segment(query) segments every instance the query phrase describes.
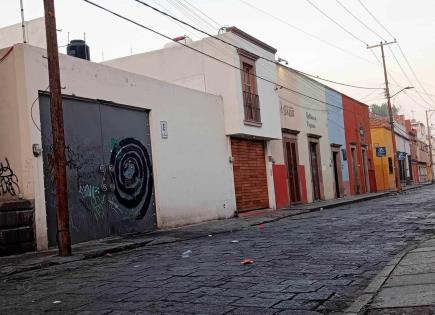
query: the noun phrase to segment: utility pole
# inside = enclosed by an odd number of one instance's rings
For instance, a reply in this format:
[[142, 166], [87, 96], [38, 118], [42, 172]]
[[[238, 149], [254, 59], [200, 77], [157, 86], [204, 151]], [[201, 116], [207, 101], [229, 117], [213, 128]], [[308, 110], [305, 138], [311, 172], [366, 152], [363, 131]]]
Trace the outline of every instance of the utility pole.
[[21, 25], [22, 29], [23, 43], [27, 43], [26, 37], [25, 22], [24, 13], [23, 0], [20, 0], [21, 17], [22, 24]]
[[50, 105], [52, 129], [53, 144], [55, 191], [56, 191], [57, 223], [57, 239], [60, 256], [71, 256], [71, 243], [69, 227], [69, 219], [67, 191], [66, 166], [65, 146], [62, 101], [61, 92], [59, 62], [57, 36], [55, 15], [54, 0], [44, 0], [45, 24], [46, 29], [47, 49], [49, 79], [50, 97]]
[[389, 121], [391, 128], [392, 139], [394, 158], [395, 178], [396, 188], [398, 192], [402, 192], [402, 187], [400, 182], [399, 171], [399, 165], [398, 161], [396, 141], [394, 127], [394, 117], [392, 108], [391, 103], [391, 99], [389, 89], [388, 78], [385, 59], [384, 50], [384, 46], [397, 43], [395, 39], [393, 42], [380, 42], [380, 45], [367, 46], [367, 49], [371, 49], [373, 48], [380, 47], [381, 49], [383, 65], [384, 72], [385, 84], [386, 88], [385, 89], [387, 101], [389, 117]]
[[431, 127], [429, 119], [429, 112], [435, 112], [435, 110], [426, 110], [427, 129], [428, 135], [429, 144], [430, 158], [430, 167], [431, 181], [434, 182], [435, 182], [433, 169], [433, 159], [432, 142], [431, 131]]

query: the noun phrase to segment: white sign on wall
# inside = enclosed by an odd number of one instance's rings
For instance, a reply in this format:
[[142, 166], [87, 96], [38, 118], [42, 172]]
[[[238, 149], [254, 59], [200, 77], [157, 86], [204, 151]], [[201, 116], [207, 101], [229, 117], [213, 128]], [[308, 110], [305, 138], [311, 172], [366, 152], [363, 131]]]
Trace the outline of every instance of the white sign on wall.
[[161, 135], [162, 139], [166, 139], [168, 138], [167, 121], [160, 121], [161, 131]]

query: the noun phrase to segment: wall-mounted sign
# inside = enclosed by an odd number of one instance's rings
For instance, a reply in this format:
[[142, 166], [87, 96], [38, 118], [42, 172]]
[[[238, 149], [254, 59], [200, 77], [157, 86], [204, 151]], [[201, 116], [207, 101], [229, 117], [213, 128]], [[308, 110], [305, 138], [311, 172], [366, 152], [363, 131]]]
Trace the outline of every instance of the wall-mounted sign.
[[317, 117], [312, 114], [308, 112], [306, 112], [307, 126], [308, 127], [311, 129], [316, 128], [315, 122], [317, 121]]
[[161, 131], [161, 138], [163, 139], [167, 139], [168, 137], [167, 121], [160, 121]]
[[376, 156], [379, 157], [385, 157], [387, 153], [386, 147], [376, 147]]
[[397, 152], [397, 157], [399, 161], [402, 161], [406, 159], [407, 153], [405, 152]]
[[293, 117], [295, 116], [294, 108], [292, 106], [284, 105], [281, 104], [281, 112], [284, 116]]

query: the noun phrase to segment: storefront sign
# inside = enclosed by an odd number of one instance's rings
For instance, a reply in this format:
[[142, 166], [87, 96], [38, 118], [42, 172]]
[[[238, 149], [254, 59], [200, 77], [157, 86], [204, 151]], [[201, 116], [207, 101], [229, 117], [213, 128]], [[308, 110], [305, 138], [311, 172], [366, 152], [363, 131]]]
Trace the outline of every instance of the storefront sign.
[[306, 112], [306, 116], [307, 122], [306, 120], [307, 126], [311, 129], [316, 128], [315, 121], [316, 123], [317, 119], [315, 116], [308, 112]]
[[293, 117], [295, 116], [294, 109], [293, 107], [286, 105], [281, 105], [281, 112], [284, 116]]
[[402, 161], [406, 159], [407, 153], [405, 152], [397, 152], [397, 157], [399, 161]]
[[386, 147], [376, 147], [376, 156], [379, 157], [385, 157], [387, 153]]

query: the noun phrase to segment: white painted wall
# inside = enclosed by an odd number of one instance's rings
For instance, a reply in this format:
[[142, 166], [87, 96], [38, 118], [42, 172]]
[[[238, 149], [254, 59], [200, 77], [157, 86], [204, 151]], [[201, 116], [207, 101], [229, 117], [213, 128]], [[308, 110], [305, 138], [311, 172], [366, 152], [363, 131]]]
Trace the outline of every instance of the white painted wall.
[[[27, 43], [30, 45], [43, 48], [46, 48], [45, 23], [44, 16], [36, 19], [25, 21], [25, 30]], [[23, 41], [22, 27], [21, 22], [17, 24], [11, 25], [0, 29], [0, 48], [12, 46], [17, 43], [22, 43]]]
[[[232, 166], [228, 161], [229, 153], [224, 128], [224, 119], [222, 99], [218, 97], [152, 79], [61, 54], [60, 58], [61, 84], [66, 87], [62, 93], [94, 99], [102, 99], [136, 107], [150, 109], [151, 138], [153, 159], [158, 227], [169, 227], [232, 216], [236, 208]], [[18, 120], [19, 129], [16, 134], [6, 133], [11, 136], [11, 142], [4, 143], [0, 139], [0, 148], [13, 149], [14, 155], [22, 169], [30, 161], [30, 173], [21, 172], [22, 181], [33, 184], [25, 198], [35, 198], [35, 208], [38, 248], [43, 250], [47, 245], [43, 167], [42, 157], [34, 158], [31, 152], [32, 143], [41, 144], [41, 134], [33, 124], [30, 117], [31, 104], [38, 96], [38, 90], [44, 90], [48, 87], [47, 60], [43, 58], [45, 50], [21, 44], [15, 46], [12, 57], [15, 63], [4, 69], [8, 71], [14, 67], [17, 75], [0, 84], [0, 104], [13, 103], [10, 107], [15, 107], [15, 113], [0, 116], [0, 127], [13, 117]], [[169, 139], [160, 139], [160, 121], [168, 121]], [[35, 102], [32, 115], [39, 126], [39, 103]], [[12, 126], [16, 123], [8, 123]]]
[[[327, 112], [325, 102], [326, 95], [324, 86], [317, 84], [313, 81], [307, 78], [302, 78], [293, 71], [284, 66], [277, 66], [278, 83], [290, 89], [320, 100], [320, 102], [312, 100], [284, 88], [279, 89], [279, 93], [282, 110], [281, 111], [281, 127], [301, 132], [297, 136], [298, 142], [299, 164], [304, 166], [305, 170], [306, 183], [308, 202], [312, 202], [313, 198], [312, 179], [310, 165], [308, 134], [315, 134], [321, 136], [319, 141], [321, 165], [324, 187], [324, 196], [326, 200], [334, 198], [334, 190], [333, 185], [327, 184], [333, 182], [333, 172], [331, 158], [331, 149], [328, 137], [327, 120]], [[277, 163], [283, 163], [284, 158], [282, 145], [282, 141], [274, 141], [273, 148], [274, 157]], [[307, 115], [314, 116], [316, 120], [307, 119]], [[294, 115], [289, 115], [290, 111]]]
[[[274, 85], [257, 78], [257, 85], [260, 103], [262, 126], [258, 127], [249, 126], [244, 124], [244, 115], [241, 78], [240, 70], [236, 69], [184, 47], [176, 45], [172, 47], [150, 52], [125, 57], [103, 62], [105, 64], [128, 71], [152, 77], [158, 79], [222, 96], [225, 108], [225, 123], [227, 135], [248, 135], [271, 139], [281, 139], [279, 104], [278, 96]], [[212, 38], [207, 38], [189, 44], [193, 47], [237, 67], [241, 67], [239, 56], [235, 48]], [[249, 51], [259, 56], [274, 60], [275, 55], [243, 39], [232, 33], [228, 32], [220, 35], [218, 37], [237, 46]], [[256, 63], [256, 74], [273, 82], [277, 81], [275, 65], [262, 59], [258, 59]]]

